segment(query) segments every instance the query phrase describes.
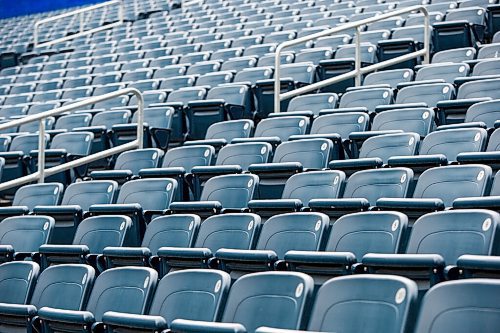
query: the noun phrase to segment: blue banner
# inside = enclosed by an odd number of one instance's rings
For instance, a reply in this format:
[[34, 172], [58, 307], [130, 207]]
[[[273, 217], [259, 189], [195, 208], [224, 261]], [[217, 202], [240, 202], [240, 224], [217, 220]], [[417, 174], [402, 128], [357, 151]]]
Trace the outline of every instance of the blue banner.
[[0, 19], [5, 18], [49, 11], [67, 8], [89, 4], [104, 2], [106, 0], [0, 0]]

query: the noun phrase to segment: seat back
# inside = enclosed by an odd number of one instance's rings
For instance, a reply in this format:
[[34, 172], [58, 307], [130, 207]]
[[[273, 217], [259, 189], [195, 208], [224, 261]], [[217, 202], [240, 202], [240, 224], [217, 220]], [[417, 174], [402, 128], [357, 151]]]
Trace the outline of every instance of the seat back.
[[341, 332], [350, 333], [361, 332], [372, 333], [381, 332], [394, 333], [407, 332], [412, 327], [418, 292], [416, 283], [404, 277], [388, 275], [378, 275], [366, 274], [333, 278], [326, 282], [319, 290], [313, 307], [308, 330], [322, 332]]
[[[13, 138], [10, 146], [9, 151], [22, 151], [24, 155], [28, 155], [30, 151], [38, 149], [38, 139], [39, 135], [37, 134], [27, 134], [25, 135], [20, 135]], [[50, 141], [49, 140], [49, 136], [47, 134], [46, 138], [46, 142]]]
[[222, 310], [228, 294], [231, 282], [230, 276], [226, 273], [222, 271], [199, 269], [189, 269], [170, 273], [163, 277], [158, 284], [157, 290], [153, 299], [149, 314], [160, 316], [166, 319], [169, 326], [173, 320], [178, 319], [205, 321], [219, 321], [222, 314]]
[[63, 185], [59, 183], [45, 183], [43, 184], [35, 184], [25, 185], [21, 187], [17, 190], [12, 203], [12, 206], [26, 206], [31, 212], [34, 207], [39, 205], [50, 206], [54, 206], [59, 204], [62, 195], [63, 189]]
[[246, 68], [238, 72], [234, 77], [233, 82], [249, 82], [252, 86], [259, 80], [264, 80], [269, 79], [273, 76], [273, 71], [272, 67], [254, 67], [252, 68]]
[[422, 155], [441, 154], [445, 155], [450, 162], [455, 161], [458, 154], [464, 152], [479, 152], [485, 150], [487, 141], [487, 131], [480, 128], [467, 128], [463, 129], [451, 129], [432, 132], [427, 135], [422, 142], [419, 154]]
[[380, 212], [374, 211], [372, 212], [363, 212], [348, 214], [341, 217], [333, 224], [325, 250], [330, 252], [350, 252], [354, 254], [358, 261], [367, 253], [398, 253], [401, 242], [405, 235], [408, 223], [408, 219], [406, 215], [402, 213], [393, 211], [386, 211]]
[[340, 171], [329, 170], [327, 171], [315, 171], [295, 174], [288, 179], [285, 185], [282, 196], [283, 199], [299, 199], [304, 206], [308, 206], [310, 199], [328, 199], [337, 198], [342, 194], [345, 180], [345, 174]]
[[392, 89], [388, 88], [369, 88], [371, 89], [366, 89], [349, 91], [342, 95], [339, 106], [341, 108], [364, 107], [371, 112], [375, 111], [375, 107], [379, 105], [386, 105], [391, 103], [393, 94], [392, 93]]
[[492, 171], [489, 166], [479, 165], [454, 165], [428, 169], [421, 174], [416, 185], [413, 196], [415, 198], [437, 198], [441, 199], [446, 207], [451, 207], [454, 200], [461, 197], [478, 197], [486, 195], [490, 188], [491, 183]]
[[400, 90], [399, 91], [396, 98], [396, 103], [399, 104], [412, 103], [416, 103], [425, 102], [429, 108], [436, 107], [436, 104], [440, 101], [453, 99], [455, 92], [453, 85], [446, 83], [432, 83], [430, 84], [424, 84], [405, 87]]
[[86, 304], [89, 295], [94, 282], [95, 272], [91, 266], [78, 264], [66, 264], [48, 267], [40, 274], [30, 302], [33, 305], [38, 309], [42, 307], [49, 307], [64, 310], [73, 310], [78, 311], [82, 310]]
[[104, 313], [110, 311], [133, 314], [144, 314], [148, 309], [156, 287], [158, 276], [157, 272], [151, 268], [139, 267], [125, 267], [109, 269], [100, 274], [96, 280], [87, 304], [86, 310], [92, 312], [96, 321], [101, 321]]
[[111, 129], [113, 125], [120, 124], [124, 124], [128, 123], [132, 113], [128, 110], [108, 110], [103, 112], [98, 113], [93, 117], [92, 122], [92, 126], [105, 126], [106, 129]]
[[247, 250], [253, 248], [259, 231], [261, 226], [261, 219], [258, 215], [250, 213], [242, 213], [234, 214], [225, 214], [212, 216], [206, 219], [200, 226], [194, 247], [199, 248], [208, 248], [213, 253], [222, 248]]
[[258, 240], [256, 246], [256, 250], [271, 250], [275, 252], [279, 259], [283, 259], [286, 252], [293, 250], [298, 251], [319, 251], [323, 235], [329, 223], [329, 218], [325, 214], [309, 212], [307, 213], [292, 213], [275, 215], [268, 219], [263, 226]]
[[114, 170], [130, 170], [134, 175], [138, 174], [139, 170], [143, 169], [154, 168], [158, 167], [162, 157], [163, 157], [163, 151], [159, 149], [153, 148], [147, 149], [141, 149], [126, 151], [120, 154], [116, 160], [114, 167]]
[[329, 114], [320, 116], [314, 121], [310, 131], [311, 134], [326, 134], [335, 133], [339, 134], [342, 138], [347, 139], [352, 132], [362, 132], [368, 129], [369, 121], [370, 120], [368, 114], [363, 112], [338, 112], [340, 113]]
[[494, 99], [500, 99], [500, 79], [486, 79], [484, 80], [472, 81], [462, 84], [458, 90], [457, 99], [478, 98], [490, 97]]
[[38, 264], [30, 261], [20, 261], [18, 262], [9, 262], [0, 265], [0, 287], [2, 291], [0, 294], [0, 303], [21, 304], [27, 304], [30, 299], [38, 277], [40, 269]]
[[70, 131], [78, 127], [85, 127], [89, 126], [93, 116], [89, 113], [79, 113], [77, 114], [73, 114], [62, 116], [57, 120], [55, 124], [54, 129], [62, 129]]
[[331, 93], [318, 93], [320, 94], [315, 94], [298, 96], [290, 100], [290, 103], [288, 104], [287, 111], [313, 111], [314, 115], [318, 115], [320, 110], [327, 109], [332, 109], [336, 106], [338, 98], [337, 94]]
[[[160, 107], [156, 108], [150, 107], [145, 109], [144, 110], [144, 122], [151, 128], [170, 128], [171, 126], [174, 113], [173, 109], [169, 107], [165, 108], [166, 107]], [[138, 112], [136, 112], [132, 118], [132, 123], [137, 123]]]
[[132, 222], [130, 218], [126, 216], [116, 215], [108, 215], [104, 216], [98, 216], [86, 218], [78, 225], [73, 241], [73, 245], [86, 245], [88, 248], [91, 254], [101, 254], [104, 248], [109, 246], [120, 247], [124, 245], [126, 235], [131, 229]]
[[0, 245], [10, 245], [14, 248], [15, 252], [19, 252], [30, 253], [37, 252], [40, 246], [49, 242], [51, 237], [55, 222], [53, 218], [49, 216], [38, 215], [36, 216], [21, 216], [9, 217], [3, 220], [0, 224]]
[[223, 208], [246, 208], [248, 203], [253, 197], [254, 192], [258, 184], [259, 180], [256, 175], [248, 174], [238, 174], [234, 175], [225, 175], [213, 177], [206, 182], [199, 201], [219, 201]]
[[349, 177], [345, 188], [343, 198], [364, 198], [368, 200], [373, 207], [379, 198], [403, 198], [407, 197], [411, 186], [410, 187], [413, 177], [413, 170], [406, 168], [393, 168], [389, 169], [375, 169], [358, 171]]
[[93, 133], [89, 132], [69, 132], [65, 133], [58, 134], [53, 138], [50, 147], [52, 149], [63, 149], [69, 154], [84, 156], [90, 154], [92, 141], [94, 137]]
[[269, 143], [259, 142], [254, 143], [248, 143], [232, 144], [224, 146], [219, 152], [216, 163], [216, 165], [239, 165], [244, 170], [248, 170], [248, 165], [259, 163], [268, 163], [272, 154], [272, 147]]
[[301, 135], [305, 134], [309, 125], [309, 121], [308, 117], [302, 116], [283, 116], [281, 117], [277, 117], [264, 119], [260, 121], [255, 130], [254, 137], [271, 137], [275, 136], [281, 139], [282, 142], [288, 140], [290, 136], [295, 135]]
[[406, 252], [410, 254], [438, 254], [442, 256], [446, 264], [451, 265], [455, 265], [458, 257], [465, 254], [476, 255], [494, 255], [498, 254], [499, 236], [498, 232], [500, 219], [500, 215], [496, 212], [487, 210], [475, 209], [469, 209], [465, 210], [453, 210], [436, 212], [427, 214], [419, 218], [414, 224], [408, 243]]
[[467, 111], [465, 119], [465, 122], [484, 122], [488, 128], [493, 128], [495, 122], [498, 118], [500, 113], [499, 109], [500, 105], [500, 100], [493, 100], [491, 101], [487, 101], [473, 104]]
[[183, 167], [188, 174], [193, 166], [206, 166], [211, 165], [212, 159], [215, 153], [215, 149], [211, 146], [207, 145], [199, 145], [195, 146], [188, 146], [173, 148], [168, 150], [163, 159], [162, 168], [175, 167]]
[[476, 52], [475, 48], [471, 47], [464, 47], [466, 48], [461, 48], [446, 50], [435, 53], [432, 59], [432, 63], [437, 63], [448, 62], [459, 63], [463, 61], [469, 60], [473, 60], [475, 58]]
[[372, 130], [376, 131], [395, 130], [402, 130], [405, 132], [412, 132], [417, 133], [422, 137], [424, 137], [432, 131], [435, 125], [434, 121], [435, 117], [435, 111], [431, 108], [406, 108], [404, 109], [397, 109], [385, 111], [377, 114], [373, 120], [372, 126]]
[[174, 214], [176, 215], [163, 216], [153, 219], [148, 225], [142, 241], [142, 246], [150, 249], [152, 254], [156, 256], [157, 250], [161, 247], [190, 247], [193, 245], [200, 223], [200, 219], [197, 215], [191, 214]]
[[277, 147], [273, 160], [273, 163], [293, 162], [300, 162], [304, 168], [317, 169], [321, 169], [326, 168], [332, 154], [333, 145], [331, 141], [326, 139], [305, 139], [293, 141], [285, 142]]
[[92, 181], [78, 182], [69, 185], [64, 194], [61, 205], [78, 205], [83, 211], [87, 211], [91, 205], [98, 204], [111, 204], [115, 201], [118, 189], [118, 185], [115, 181], [101, 180], [96, 180]]
[[393, 134], [390, 134], [374, 136], [369, 138], [365, 141], [360, 149], [359, 158], [371, 158], [376, 157], [381, 158], [384, 163], [387, 163], [388, 159], [393, 156], [412, 156], [417, 153], [420, 136], [416, 133], [397, 133]]
[[313, 288], [313, 279], [304, 274], [295, 272], [260, 272], [246, 275], [238, 279], [233, 285], [230, 291], [222, 319], [223, 322], [242, 324], [248, 332], [253, 332], [259, 327], [264, 326], [287, 329], [297, 329], [304, 328], [304, 307], [310, 299]]
[[168, 208], [175, 195], [177, 188], [177, 182], [175, 179], [163, 178], [151, 178], [147, 179], [140, 179], [128, 181], [121, 188], [116, 204], [139, 204], [143, 210], [153, 210], [160, 211]]
[[446, 82], [453, 84], [456, 77], [461, 77], [468, 76], [470, 69], [467, 64], [459, 63], [451, 63], [449, 64], [436, 64], [428, 65], [419, 69], [415, 77], [415, 81], [430, 80], [438, 80], [442, 79]]
[[205, 139], [225, 139], [228, 144], [235, 138], [248, 138], [252, 133], [254, 128], [254, 124], [252, 120], [244, 119], [239, 120], [232, 120], [221, 122], [215, 123], [209, 126], [205, 135]]
[[469, 332], [476, 330], [486, 333], [491, 333], [495, 332], [500, 324], [500, 310], [496, 296], [500, 289], [500, 281], [492, 279], [466, 279], [468, 280], [453, 281], [441, 283], [435, 286], [428, 291], [423, 299], [420, 312], [415, 331], [417, 333], [462, 333]]
[[385, 70], [367, 74], [363, 81], [363, 85], [368, 86], [366, 85], [389, 84], [392, 89], [396, 88], [399, 83], [412, 81], [414, 74], [413, 69], [394, 69], [392, 70]]

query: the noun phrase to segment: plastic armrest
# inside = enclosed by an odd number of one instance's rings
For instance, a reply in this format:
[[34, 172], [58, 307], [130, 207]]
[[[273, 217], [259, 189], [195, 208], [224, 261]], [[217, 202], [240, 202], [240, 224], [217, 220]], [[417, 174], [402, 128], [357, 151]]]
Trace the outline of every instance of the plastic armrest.
[[3, 315], [13, 316], [24, 317], [31, 317], [37, 314], [37, 310], [35, 306], [31, 305], [12, 304], [10, 303], [0, 303], [0, 316]]
[[141, 169], [139, 172], [139, 176], [142, 178], [146, 178], [167, 177], [176, 177], [183, 176], [186, 174], [186, 170], [182, 167], [169, 167], [167, 168], [161, 168]]
[[222, 138], [220, 139], [214, 139], [198, 140], [186, 141], [184, 144], [184, 146], [203, 145], [208, 145], [220, 148], [226, 145], [227, 143], [228, 142], [224, 139]]
[[161, 330], [167, 328], [167, 322], [162, 316], [142, 315], [121, 313], [110, 311], [104, 313], [102, 320], [103, 323], [111, 326], [112, 331], [114, 327], [137, 328], [147, 330]]
[[15, 253], [15, 249], [10, 245], [0, 245], [0, 262], [2, 262], [14, 260]]
[[419, 85], [428, 84], [442, 83], [446, 83], [447, 82], [443, 79], [430, 79], [428, 80], [412, 81], [408, 82], [404, 82], [398, 83], [397, 88], [399, 90], [403, 88], [408, 87]]
[[470, 128], [480, 128], [487, 129], [487, 125], [483, 122], [467, 122], [463, 123], [454, 124], [446, 125], [442, 125], [437, 127], [436, 130], [440, 131], [441, 130], [455, 129]]
[[187, 103], [188, 107], [199, 107], [199, 106], [203, 107], [209, 105], [219, 105], [224, 106], [226, 103], [224, 99], [208, 99], [204, 100], [194, 100]]
[[107, 130], [106, 126], [102, 125], [101, 126], [97, 126], [81, 127], [73, 128], [72, 131], [88, 131], [94, 133], [105, 133]]
[[184, 248], [166, 247], [162, 247], [158, 249], [157, 256], [160, 260], [164, 265], [158, 269], [161, 270], [166, 267], [165, 272], [170, 268], [209, 268], [209, 262], [213, 257], [212, 252], [207, 248]]
[[390, 134], [403, 133], [403, 131], [401, 130], [387, 130], [385, 131], [373, 131], [355, 132], [351, 132], [349, 135], [349, 139], [355, 141], [364, 141], [368, 139], [369, 138], [376, 136]]
[[119, 214], [123, 215], [136, 213], [138, 212], [142, 212], [142, 207], [138, 204], [96, 204], [89, 207], [89, 212], [93, 214]]
[[196, 176], [197, 174], [198, 176], [205, 175], [210, 175], [233, 174], [238, 174], [242, 172], [243, 171], [240, 165], [220, 165], [218, 166], [196, 166], [192, 168], [191, 173]]
[[490, 151], [488, 152], [471, 152], [461, 153], [457, 155], [457, 161], [461, 164], [482, 164], [491, 165], [500, 164], [500, 151]]
[[281, 329], [266, 327], [260, 327], [255, 330], [255, 333], [319, 333], [321, 332], [313, 331], [307, 331], [297, 330]]
[[253, 211], [284, 211], [282, 210], [289, 211], [299, 211], [303, 205], [301, 201], [297, 199], [277, 199], [273, 200], [251, 200], [248, 204], [248, 208]]
[[242, 138], [235, 138], [230, 142], [234, 144], [239, 143], [250, 143], [261, 142], [265, 142], [269, 143], [274, 146], [277, 146], [282, 143], [280, 138], [276, 136], [277, 137], [262, 137]]
[[357, 261], [357, 260], [354, 254], [349, 252], [327, 252], [305, 251], [289, 251], [285, 254], [284, 259], [287, 269], [294, 271], [299, 271], [306, 272], [310, 274], [333, 275], [343, 275], [351, 273], [351, 268]]
[[[500, 128], [500, 120], [496, 120], [494, 123], [494, 127], [495, 129]], [[3, 156], [1, 153], [0, 156]]]
[[367, 199], [363, 198], [354, 198], [350, 199], [344, 198], [346, 199], [313, 199], [309, 201], [309, 207], [315, 211], [363, 211], [369, 209], [370, 205]]
[[148, 248], [144, 247], [107, 247], [103, 249], [103, 255], [107, 256], [108, 257], [119, 257], [123, 258], [138, 257], [142, 258], [144, 257], [148, 257], [151, 255], [151, 251]]
[[63, 255], [80, 256], [84, 256], [89, 254], [89, 248], [85, 245], [58, 245], [46, 244], [39, 247], [39, 253], [43, 255]]
[[442, 154], [437, 154], [433, 155], [428, 155], [406, 156], [398, 156], [390, 157], [387, 164], [392, 167], [404, 166], [409, 167], [430, 167], [447, 165], [448, 163], [446, 156]]
[[457, 266], [460, 268], [472, 269], [477, 270], [494, 270], [500, 272], [500, 257], [496, 256], [474, 255], [461, 255], [457, 260]]
[[368, 253], [362, 258], [362, 262], [364, 266], [382, 267], [392, 267], [396, 268], [409, 267], [419, 267], [423, 268], [428, 267], [430, 268], [437, 267], [445, 268], [445, 264], [444, 260], [441, 255], [433, 254], [382, 254]]
[[442, 200], [437, 198], [432, 200], [432, 198], [428, 199], [398, 198], [381, 198], [377, 200], [376, 205], [377, 208], [385, 210], [420, 211], [430, 211], [428, 212], [444, 210], [445, 206]]
[[38, 312], [38, 316], [43, 319], [50, 321], [65, 322], [69, 323], [82, 324], [90, 324], [95, 322], [94, 316], [91, 312], [87, 311], [83, 311], [65, 310], [57, 309], [46, 307], [42, 307]]
[[427, 103], [423, 102], [418, 102], [414, 103], [394, 104], [384, 105], [380, 105], [375, 108], [375, 112], [377, 113], [389, 110], [397, 109], [414, 108], [426, 108], [428, 107]]
[[132, 171], [128, 170], [104, 170], [102, 171], [93, 171], [90, 173], [90, 177], [94, 180], [111, 180], [122, 179], [127, 180], [125, 179], [130, 179], [133, 175]]
[[275, 263], [278, 259], [278, 258], [275, 252], [270, 250], [245, 250], [223, 249], [219, 249], [214, 255], [220, 264], [220, 269], [227, 271], [237, 270], [250, 271], [255, 271], [268, 270], [273, 268]]
[[12, 206], [8, 207], [0, 207], [0, 218], [5, 218], [11, 216], [25, 215], [29, 213], [29, 211], [28, 207], [24, 206]]
[[171, 327], [171, 331], [177, 333], [198, 333], [202, 332], [211, 333], [247, 333], [245, 327], [240, 324], [208, 322], [177, 319], [172, 322]]
[[492, 100], [488, 97], [481, 97], [479, 98], [472, 98], [464, 99], [439, 101], [436, 106], [440, 109], [444, 109], [461, 108], [467, 109], [470, 106], [476, 103]]
[[314, 112], [309, 110], [304, 110], [302, 111], [289, 111], [277, 113], [270, 113], [267, 118], [274, 117], [293, 116], [305, 116], [311, 118], [314, 116]]
[[458, 198], [454, 200], [453, 204], [453, 208], [456, 209], [479, 208], [495, 210], [500, 210], [500, 196], [489, 196], [487, 197], [470, 197]]
[[303, 168], [300, 162], [287, 162], [285, 163], [273, 163], [251, 164], [248, 168], [249, 172], [254, 173], [274, 173], [287, 172], [294, 173], [303, 171]]
[[390, 88], [392, 87], [388, 84], [386, 84], [380, 83], [382, 84], [377, 84], [358, 86], [348, 87], [346, 88], [346, 92], [353, 91], [368, 89], [381, 88]]
[[328, 109], [324, 109], [320, 110], [319, 114], [320, 116], [323, 115], [336, 113], [351, 112], [358, 112], [369, 113], [369, 112], [368, 108], [364, 107], [349, 107], [347, 108], [342, 108]]
[[80, 206], [76, 205], [65, 205], [61, 206], [38, 206], [34, 207], [33, 212], [33, 213], [41, 215], [50, 215], [48, 216], [55, 215], [77, 215], [82, 214], [82, 209]]
[[190, 202], [172, 202], [169, 207], [169, 210], [175, 213], [186, 212], [209, 211], [213, 211], [215, 214], [220, 212], [223, 207], [219, 201], [194, 201]]
[[305, 139], [309, 139], [322, 138], [330, 140], [334, 143], [341, 143], [342, 138], [341, 138], [339, 134], [333, 133], [331, 134], [315, 134], [297, 135], [293, 135], [289, 137], [289, 141]]
[[333, 170], [361, 170], [368, 169], [379, 168], [383, 166], [383, 161], [378, 156], [373, 158], [362, 158], [346, 160], [334, 160], [329, 163], [329, 168]]

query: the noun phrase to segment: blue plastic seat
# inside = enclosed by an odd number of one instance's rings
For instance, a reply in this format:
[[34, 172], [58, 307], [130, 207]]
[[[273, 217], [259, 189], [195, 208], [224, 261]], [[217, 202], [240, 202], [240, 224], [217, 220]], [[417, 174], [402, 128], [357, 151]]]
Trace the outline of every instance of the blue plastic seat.
[[371, 88], [369, 89], [365, 89], [355, 90], [349, 91], [342, 95], [339, 105], [340, 112], [343, 108], [345, 111], [370, 112], [374, 112], [377, 106], [392, 104], [393, 94], [392, 89], [388, 88]]
[[[26, 214], [32, 211], [35, 206], [43, 205], [46, 206], [55, 206], [59, 204], [61, 200], [63, 191], [63, 185], [59, 183], [45, 183], [43, 184], [35, 184], [25, 185], [21, 187], [16, 191], [12, 204], [13, 205], [7, 209], [17, 209], [16, 207], [23, 209], [21, 214]], [[1, 209], [0, 212], [4, 212]]]
[[463, 61], [469, 60], [473, 60], [476, 56], [476, 52], [475, 48], [471, 47], [467, 47], [463, 48], [460, 48], [440, 51], [434, 54], [432, 59], [432, 63], [437, 63], [448, 62], [459, 63]]
[[0, 302], [3, 304], [21, 304], [19, 305], [27, 304], [31, 298], [40, 270], [39, 266], [37, 263], [29, 261], [21, 261], [17, 262], [11, 262], [0, 264], [0, 285], [2, 292], [0, 295]]
[[15, 260], [23, 260], [30, 257], [37, 252], [40, 246], [47, 243], [51, 240], [51, 234], [54, 228], [54, 219], [49, 216], [15, 216], [4, 219], [0, 224], [0, 261], [3, 262]]
[[72, 332], [70, 331], [96, 332], [100, 329], [103, 329], [100, 323], [102, 321], [104, 313], [111, 311], [133, 314], [145, 314], [149, 307], [155, 291], [158, 277], [156, 271], [149, 268], [128, 267], [111, 269], [104, 272], [96, 279], [84, 311], [64, 310], [58, 308], [42, 307], [38, 312], [39, 316], [43, 322], [44, 330], [49, 331]]
[[[40, 328], [40, 323], [35, 320], [37, 314], [37, 310], [43, 307], [54, 307], [62, 310], [81, 311], [86, 304], [94, 281], [95, 272], [92, 267], [85, 265], [62, 265], [47, 268], [39, 275], [34, 289], [28, 305], [12, 304], [9, 302], [2, 302], [0, 306], [0, 323], [6, 330], [13, 331], [24, 330], [30, 332], [35, 327]], [[31, 274], [37, 274], [32, 271]]]
[[237, 280], [231, 288], [225, 307], [221, 323], [183, 320], [179, 319], [172, 322], [171, 328], [173, 332], [198, 332], [202, 331], [221, 332], [229, 330], [233, 332], [254, 332], [258, 327], [265, 326], [288, 329], [305, 329], [305, 304], [310, 301], [313, 285], [312, 279], [305, 274], [290, 272], [263, 272], [246, 275]]
[[414, 74], [412, 69], [394, 69], [392, 70], [385, 70], [367, 74], [363, 81], [363, 86], [378, 85], [388, 85], [392, 88], [395, 89], [399, 83], [412, 81]]
[[472, 279], [470, 280], [452, 281], [439, 284], [431, 289], [424, 298], [422, 302], [421, 309], [414, 332], [419, 333], [427, 332], [432, 333], [438, 332], [447, 333], [455, 332], [462, 333], [477, 329], [487, 333], [494, 332], [499, 323], [498, 311], [498, 304], [494, 298], [500, 287], [498, 280], [488, 279]]
[[319, 115], [320, 111], [324, 109], [331, 109], [335, 108], [338, 100], [338, 95], [331, 93], [318, 93], [320, 94], [315, 94], [298, 96], [290, 100], [290, 102], [287, 108], [287, 112], [294, 112], [294, 114], [300, 112], [300, 113], [305, 112], [304, 114], [308, 116], [307, 112], [311, 112], [313, 116]]
[[106, 312], [103, 316], [103, 322], [113, 330], [124, 328], [129, 329], [160, 330], [168, 328], [173, 320], [180, 319], [206, 321], [216, 321], [220, 320], [231, 282], [227, 273], [213, 270], [185, 270], [167, 274], [158, 284], [157, 290], [153, 298], [148, 315], [139, 315], [133, 316], [129, 314], [114, 312]]

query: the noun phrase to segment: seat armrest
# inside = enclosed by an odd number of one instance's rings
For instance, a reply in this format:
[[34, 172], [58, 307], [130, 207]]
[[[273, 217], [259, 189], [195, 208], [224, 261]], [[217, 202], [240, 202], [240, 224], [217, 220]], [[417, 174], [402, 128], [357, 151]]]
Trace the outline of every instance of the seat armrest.
[[227, 323], [223, 323], [209, 322], [186, 320], [181, 319], [177, 319], [172, 322], [170, 330], [174, 333], [198, 333], [202, 332], [219, 333], [245, 333], [247, 332], [243, 325], [239, 324]]
[[39, 247], [39, 253], [43, 255], [69, 255], [78, 256], [85, 255], [89, 254], [89, 248], [85, 245], [58, 245], [46, 244]]
[[305, 251], [288, 251], [284, 257], [285, 264], [288, 270], [297, 271], [315, 275], [339, 276], [349, 274], [351, 274], [351, 266], [357, 262], [355, 255], [350, 252], [327, 252]]
[[402, 82], [397, 84], [397, 89], [399, 90], [403, 88], [408, 87], [426, 84], [445, 83], [447, 82], [443, 79], [430, 79], [428, 80], [412, 81], [406, 82]]
[[187, 141], [182, 145], [186, 146], [201, 145], [208, 145], [212, 146], [218, 150], [229, 143], [224, 139], [222, 138], [220, 139], [215, 139], [195, 140]]
[[209, 261], [213, 256], [212, 252], [207, 248], [187, 248], [165, 247], [161, 247], [157, 253], [157, 257], [161, 259], [161, 265], [160, 270], [164, 273], [168, 272], [169, 268], [208, 268]]
[[302, 163], [297, 162], [287, 162], [283, 163], [269, 163], [251, 164], [248, 168], [249, 172], [261, 175], [262, 174], [274, 174], [278, 173], [293, 174], [298, 173], [303, 171]]
[[239, 174], [243, 171], [240, 165], [219, 165], [217, 166], [196, 166], [192, 168], [191, 173], [195, 176], [201, 177], [206, 176], [211, 176], [229, 174]]
[[266, 213], [272, 212], [272, 215], [289, 212], [298, 212], [303, 206], [302, 202], [297, 199], [271, 199], [269, 200], [251, 200], [248, 204], [248, 208], [252, 211], [258, 214], [262, 213]]
[[469, 107], [477, 103], [491, 100], [491, 98], [487, 97], [477, 98], [461, 99], [453, 100], [439, 101], [436, 105], [438, 109], [437, 116], [439, 124], [444, 125], [459, 123], [463, 123], [465, 118], [466, 113]]
[[375, 108], [375, 112], [377, 113], [381, 112], [395, 109], [416, 108], [426, 108], [428, 107], [427, 103], [423, 102], [417, 102], [413, 103], [395, 104], [384, 105], [380, 105]]
[[368, 139], [369, 138], [381, 135], [392, 134], [403, 133], [403, 131], [401, 130], [387, 130], [385, 131], [371, 131], [355, 132], [351, 132], [349, 135], [349, 139], [353, 141], [364, 141]]
[[457, 162], [460, 164], [483, 164], [491, 166], [494, 171], [500, 169], [500, 151], [489, 151], [487, 152], [471, 152], [459, 153], [457, 156]]
[[358, 112], [369, 113], [369, 112], [368, 108], [364, 107], [349, 107], [347, 108], [342, 108], [328, 109], [324, 109], [320, 110], [319, 114], [320, 116], [323, 115], [336, 113], [351, 112]]
[[205, 100], [195, 100], [188, 102], [188, 107], [204, 107], [207, 105], [219, 105], [223, 106], [226, 105], [226, 101], [223, 99], [207, 99]]
[[138, 212], [142, 212], [142, 207], [138, 204], [96, 204], [89, 207], [89, 211], [92, 215], [107, 214], [115, 214], [124, 215], [133, 214]]
[[270, 143], [273, 147], [277, 147], [281, 143], [281, 139], [276, 136], [272, 136], [274, 137], [261, 137], [241, 138], [234, 138], [231, 142], [232, 144], [243, 143], [250, 143], [263, 142]]
[[172, 202], [169, 207], [168, 211], [176, 214], [183, 213], [197, 213], [204, 212], [208, 213], [209, 212], [213, 214], [217, 214], [221, 211], [223, 207], [219, 201], [193, 201], [191, 202]]
[[268, 116], [268, 118], [276, 117], [291, 116], [305, 116], [311, 118], [311, 121], [314, 116], [314, 115], [313, 111], [308, 110], [304, 110], [302, 111], [289, 111], [277, 113], [270, 113]]
[[0, 245], [0, 263], [2, 263], [14, 260], [15, 258], [15, 249], [10, 245]]
[[487, 125], [483, 122], [465, 122], [467, 123], [462, 123], [446, 125], [442, 125], [437, 127], [436, 130], [438, 131], [442, 130], [455, 129], [474, 128], [480, 128], [487, 129]]
[[477, 208], [488, 209], [497, 211], [500, 210], [500, 196], [488, 196], [484, 197], [468, 197], [458, 198], [454, 200], [453, 205], [453, 209], [460, 209]]
[[266, 327], [260, 327], [256, 329], [255, 333], [319, 333], [321, 332], [313, 331], [309, 331], [295, 330], [281, 329]]
[[418, 199], [408, 198], [381, 198], [377, 200], [376, 205], [377, 208], [383, 210], [413, 211], [423, 211], [428, 212], [444, 210], [444, 204], [442, 200], [437, 198], [435, 199], [424, 199], [416, 198]]
[[378, 156], [373, 158], [363, 158], [344, 160], [334, 160], [329, 163], [329, 169], [336, 170], [340, 170], [345, 172], [348, 176], [352, 174], [357, 171], [368, 169], [372, 169], [381, 168], [383, 165], [383, 161]]
[[123, 313], [109, 311], [104, 313], [102, 320], [103, 324], [109, 325], [113, 332], [116, 327], [131, 328], [136, 328], [146, 330], [161, 330], [167, 328], [167, 322], [163, 317], [159, 316], [146, 315], [142, 315]]
[[37, 310], [35, 306], [31, 305], [14, 304], [8, 303], [0, 303], [0, 316], [3, 315], [11, 316], [24, 317], [32, 317], [36, 315], [37, 314]]
[[103, 256], [106, 262], [106, 267], [109, 268], [127, 266], [133, 265], [136, 266], [148, 266], [151, 255], [150, 249], [143, 247], [107, 247], [103, 249]]
[[297, 135], [293, 135], [289, 137], [289, 141], [299, 140], [306, 139], [311, 139], [322, 138], [327, 139], [331, 141], [335, 144], [341, 144], [342, 140], [342, 139], [339, 134], [333, 133], [331, 134], [313, 134]]
[[370, 204], [368, 200], [364, 198], [345, 198], [343, 199], [310, 199], [308, 207], [313, 211], [317, 212], [321, 212], [331, 217], [339, 217], [346, 214], [355, 212], [366, 211], [370, 209]]
[[214, 256], [220, 264], [220, 269], [230, 272], [234, 270], [237, 271], [254, 272], [258, 271], [273, 270], [274, 265], [278, 258], [274, 251], [266, 250], [245, 250], [223, 249], [219, 249]]
[[447, 165], [448, 161], [445, 155], [441, 154], [436, 154], [434, 155], [427, 155], [405, 156], [394, 156], [389, 158], [387, 164], [392, 167], [406, 167], [418, 169], [426, 169], [434, 167]]
[[178, 177], [183, 176], [186, 174], [186, 170], [182, 167], [169, 167], [167, 168], [161, 168], [141, 169], [139, 172], [139, 176], [142, 178], [149, 178], [170, 177]]
[[461, 277], [466, 278], [482, 277], [483, 278], [500, 278], [500, 258], [497, 256], [471, 255], [461, 255], [457, 260], [457, 266]]
[[91, 312], [87, 311], [80, 311], [68, 310], [56, 309], [47, 307], [43, 307], [38, 311], [38, 315], [41, 319], [51, 321], [70, 323], [79, 324], [91, 324], [95, 322], [94, 316]]
[[0, 207], [0, 220], [2, 220], [8, 217], [15, 216], [25, 215], [29, 214], [29, 210], [28, 207], [24, 206], [10, 206], [8, 207]]
[[124, 182], [132, 178], [133, 174], [132, 171], [128, 170], [105, 170], [101, 171], [93, 171], [90, 173], [90, 177], [94, 180], [117, 180], [123, 182]]
[[48, 216], [57, 215], [76, 215], [81, 216], [82, 214], [82, 209], [80, 206], [76, 205], [65, 205], [61, 206], [35, 206], [32, 212], [38, 215], [50, 215]]

